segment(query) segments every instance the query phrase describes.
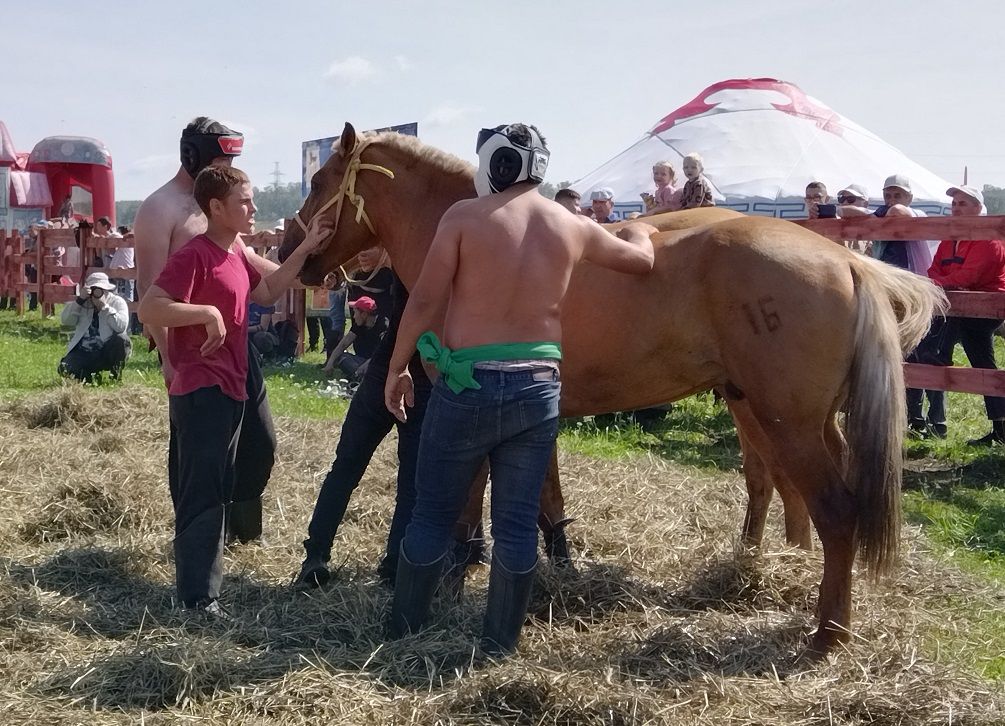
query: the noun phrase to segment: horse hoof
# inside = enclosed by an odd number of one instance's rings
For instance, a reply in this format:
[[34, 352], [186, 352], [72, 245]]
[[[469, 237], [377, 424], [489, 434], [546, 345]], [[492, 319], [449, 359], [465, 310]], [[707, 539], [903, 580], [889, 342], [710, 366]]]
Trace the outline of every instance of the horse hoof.
[[569, 550], [568, 543], [565, 533], [564, 527], [559, 527], [545, 534], [545, 551], [553, 567], [570, 571], [574, 571], [574, 568]]
[[819, 628], [811, 637], [807, 646], [797, 658], [796, 663], [802, 665], [808, 665], [818, 663], [825, 660], [832, 651], [847, 640], [847, 633], [831, 629]]

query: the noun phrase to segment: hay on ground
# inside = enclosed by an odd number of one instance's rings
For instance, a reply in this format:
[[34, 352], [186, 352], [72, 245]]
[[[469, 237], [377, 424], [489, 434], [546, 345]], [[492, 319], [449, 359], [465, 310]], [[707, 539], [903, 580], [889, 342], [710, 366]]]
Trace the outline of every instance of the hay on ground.
[[166, 407], [162, 394], [132, 387], [90, 390], [68, 388], [0, 409], [0, 542], [0, 706], [5, 724], [247, 723], [252, 724], [767, 724], [813, 726], [828, 724], [996, 724], [1005, 722], [1001, 685], [978, 677], [966, 654], [994, 651], [976, 622], [1003, 603], [1001, 590], [976, 581], [932, 555], [916, 529], [908, 528], [904, 568], [879, 586], [856, 581], [853, 642], [829, 661], [810, 667], [795, 660], [812, 627], [822, 555], [784, 548], [778, 510], [773, 513], [762, 553], [748, 554], [737, 547], [745, 495], [739, 473], [711, 474], [644, 457], [612, 462], [563, 453], [560, 462], [570, 512], [580, 519], [569, 528], [577, 572], [541, 567], [520, 653], [502, 663], [483, 663], [474, 656], [487, 583], [485, 568], [474, 570], [461, 603], [437, 602], [428, 631], [387, 642], [383, 625], [390, 597], [375, 578], [394, 501], [394, 441], [383, 444], [354, 498], [334, 550], [337, 578], [326, 590], [296, 594], [287, 586], [302, 557], [300, 542], [336, 442], [337, 426], [279, 418], [280, 454], [267, 495], [268, 546], [239, 546], [227, 553], [224, 604], [234, 614], [230, 622], [209, 621], [174, 608], [171, 509], [166, 483]]

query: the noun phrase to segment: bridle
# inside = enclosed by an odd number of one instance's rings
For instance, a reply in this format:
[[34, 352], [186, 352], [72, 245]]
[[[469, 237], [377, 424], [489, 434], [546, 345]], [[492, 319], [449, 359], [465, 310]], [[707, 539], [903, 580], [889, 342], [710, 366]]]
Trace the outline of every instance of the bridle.
[[395, 176], [391, 170], [383, 166], [361, 162], [361, 153], [368, 145], [357, 140], [350, 154], [341, 184], [335, 195], [316, 212], [306, 224], [301, 217], [299, 209], [293, 218], [306, 235], [309, 226], [323, 213], [335, 205], [335, 216], [331, 235], [319, 246], [316, 255], [325, 250], [336, 232], [344, 204], [346, 200], [356, 208], [355, 220], [358, 225], [362, 221], [374, 236], [377, 236], [374, 227], [365, 211], [365, 201], [362, 196], [356, 193], [355, 188], [357, 174], [361, 171], [373, 171], [381, 173], [393, 180]]

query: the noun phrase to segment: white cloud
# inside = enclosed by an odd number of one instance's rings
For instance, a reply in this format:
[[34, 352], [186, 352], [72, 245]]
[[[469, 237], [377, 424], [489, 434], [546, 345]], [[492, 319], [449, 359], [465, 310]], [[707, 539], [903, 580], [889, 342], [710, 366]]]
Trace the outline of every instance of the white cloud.
[[335, 61], [331, 64], [324, 75], [324, 79], [348, 85], [355, 85], [378, 76], [378, 68], [367, 59], [359, 56], [351, 56], [344, 59]]
[[394, 61], [396, 66], [399, 71], [406, 72], [411, 70], [414, 66], [410, 59], [403, 55], [394, 55]]
[[483, 110], [479, 107], [459, 105], [449, 102], [436, 106], [422, 121], [429, 126], [445, 126], [455, 124], [471, 114], [476, 113]]

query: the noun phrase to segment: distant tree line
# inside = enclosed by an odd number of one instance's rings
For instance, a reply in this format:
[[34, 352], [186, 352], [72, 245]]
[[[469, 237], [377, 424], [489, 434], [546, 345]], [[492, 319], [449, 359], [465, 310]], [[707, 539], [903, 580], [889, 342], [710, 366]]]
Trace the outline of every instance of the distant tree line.
[[985, 184], [983, 188], [983, 193], [988, 215], [1001, 215], [1005, 214], [1005, 188]]
[[[269, 229], [280, 221], [292, 217], [299, 209], [303, 201], [300, 181], [285, 184], [268, 186], [264, 188], [254, 187], [254, 201], [258, 209], [256, 216], [259, 229]], [[116, 217], [118, 225], [132, 226], [141, 200], [122, 200], [116, 202]]]

